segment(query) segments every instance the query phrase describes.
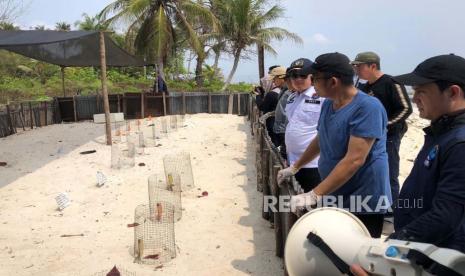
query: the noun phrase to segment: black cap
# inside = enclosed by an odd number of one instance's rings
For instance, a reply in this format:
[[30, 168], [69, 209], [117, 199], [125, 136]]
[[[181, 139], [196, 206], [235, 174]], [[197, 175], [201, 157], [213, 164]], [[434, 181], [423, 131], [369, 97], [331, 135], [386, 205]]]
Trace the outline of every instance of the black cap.
[[394, 77], [394, 80], [401, 84], [412, 86], [430, 83], [437, 81], [445, 81], [457, 84], [465, 85], [465, 59], [459, 56], [452, 54], [447, 55], [441, 55], [430, 58], [424, 61], [417, 66], [412, 73], [401, 75]]
[[291, 72], [296, 72], [296, 73], [304, 75], [306, 74], [310, 74], [310, 67], [313, 63], [312, 61], [306, 58], [299, 58], [291, 63], [292, 64], [288, 67], [287, 74], [288, 77]]
[[323, 54], [317, 57], [314, 63], [312, 64], [310, 73], [324, 72], [337, 74], [350, 76], [354, 76], [354, 71], [351, 64], [349, 58], [343, 54], [337, 52], [331, 53]]

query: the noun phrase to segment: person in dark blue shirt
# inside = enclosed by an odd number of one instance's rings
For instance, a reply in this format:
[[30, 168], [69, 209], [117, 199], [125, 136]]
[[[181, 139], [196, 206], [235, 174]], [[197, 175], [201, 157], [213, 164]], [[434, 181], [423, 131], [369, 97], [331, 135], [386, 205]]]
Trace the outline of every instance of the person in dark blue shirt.
[[398, 239], [428, 243], [465, 252], [465, 59], [451, 54], [438, 56], [429, 59], [418, 65], [412, 73], [395, 77], [394, 80], [402, 84], [413, 86], [415, 92], [413, 99], [418, 108], [420, 117], [431, 121], [431, 125], [425, 129], [425, 139], [424, 144], [415, 161], [412, 171], [405, 181], [400, 193], [399, 200], [394, 209], [394, 224], [395, 232], [390, 237]]
[[[425, 129], [425, 142], [416, 159], [412, 170], [404, 183], [394, 210], [394, 225], [395, 231], [389, 238], [433, 244], [439, 247], [454, 249], [465, 253], [465, 59], [451, 54], [432, 57], [419, 64], [412, 73], [395, 77], [394, 80], [402, 84], [413, 86], [415, 92], [413, 99], [418, 108], [420, 117], [431, 121], [431, 125]], [[359, 264], [353, 264], [350, 269], [355, 276], [367, 276], [369, 275]]]
[[[290, 205], [300, 207], [299, 204], [306, 206], [318, 204], [322, 201], [325, 207], [325, 199], [336, 198], [338, 207], [346, 208], [357, 216], [365, 225], [373, 237], [381, 236], [384, 216], [392, 202], [389, 181], [388, 162], [386, 150], [387, 117], [386, 112], [379, 100], [366, 94], [355, 87], [353, 83], [354, 72], [349, 59], [345, 55], [338, 53], [330, 53], [319, 56], [311, 66], [312, 77], [316, 92], [321, 96], [326, 98], [322, 108], [318, 124], [318, 134], [299, 159], [294, 164], [278, 173], [278, 181], [297, 172], [302, 166], [320, 155], [318, 167], [322, 182], [309, 192], [292, 198]], [[365, 204], [358, 204], [357, 199], [362, 200]]]

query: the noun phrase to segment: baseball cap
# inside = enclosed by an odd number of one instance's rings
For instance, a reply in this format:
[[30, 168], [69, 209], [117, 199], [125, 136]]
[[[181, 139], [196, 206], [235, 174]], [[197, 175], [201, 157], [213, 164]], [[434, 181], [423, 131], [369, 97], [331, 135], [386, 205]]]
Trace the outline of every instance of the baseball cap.
[[457, 84], [465, 85], [465, 58], [452, 54], [448, 55], [440, 55], [427, 59], [418, 65], [411, 73], [397, 76], [394, 77], [394, 80], [399, 83], [405, 85], [412, 86], [425, 84], [437, 81], [446, 81]]
[[286, 74], [286, 68], [282, 66], [278, 66], [278, 67], [273, 68], [270, 72], [268, 76], [268, 79], [271, 80], [275, 78], [275, 77], [284, 78]]
[[298, 72], [298, 74], [306, 75], [310, 74], [310, 67], [313, 63], [312, 61], [306, 58], [300, 58], [292, 62], [288, 69], [287, 75], [289, 76], [291, 73], [292, 72]]
[[380, 63], [380, 58], [376, 53], [372, 52], [363, 52], [356, 55], [354, 62], [353, 60], [351, 63], [353, 65], [368, 63]]
[[312, 64], [310, 69], [310, 73], [324, 72], [337, 74], [350, 76], [354, 76], [354, 71], [350, 63], [350, 59], [346, 55], [336, 52], [330, 53], [320, 55], [316, 58], [314, 63]]

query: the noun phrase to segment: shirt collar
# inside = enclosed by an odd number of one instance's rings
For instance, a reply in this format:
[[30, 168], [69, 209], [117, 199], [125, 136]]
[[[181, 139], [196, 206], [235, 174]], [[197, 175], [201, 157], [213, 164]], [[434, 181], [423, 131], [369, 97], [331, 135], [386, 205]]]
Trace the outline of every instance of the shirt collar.
[[465, 109], [458, 111], [451, 114], [444, 115], [439, 118], [433, 122], [432, 121], [431, 125], [423, 129], [426, 134], [429, 135], [438, 136], [458, 126], [465, 125]]

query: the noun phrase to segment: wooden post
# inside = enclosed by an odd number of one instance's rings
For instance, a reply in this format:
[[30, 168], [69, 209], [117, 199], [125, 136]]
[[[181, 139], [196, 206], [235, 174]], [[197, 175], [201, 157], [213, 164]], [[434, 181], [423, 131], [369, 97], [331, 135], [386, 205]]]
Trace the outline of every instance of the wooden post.
[[22, 125], [24, 132], [25, 130], [25, 120], [24, 107], [22, 102], [20, 104], [20, 108], [22, 121]]
[[126, 117], [127, 111], [127, 99], [125, 94], [123, 94], [123, 112], [125, 117]]
[[262, 152], [261, 168], [262, 178], [263, 201], [262, 208], [262, 217], [267, 220], [270, 220], [269, 211], [264, 209], [264, 204], [267, 199], [264, 198], [270, 195], [269, 186], [268, 181], [269, 183], [269, 159], [270, 153], [268, 148], [264, 148]]
[[238, 112], [238, 116], [242, 115], [241, 114], [241, 95], [239, 92], [237, 95], [237, 100]]
[[233, 96], [234, 96], [233, 94], [229, 94], [228, 107], [228, 114], [232, 114], [233, 110]]
[[48, 124], [48, 106], [46, 100], [44, 103], [45, 112], [44, 110], [45, 114], [45, 126], [49, 125]]
[[73, 99], [73, 103], [74, 117], [74, 121], [77, 122], [78, 120], [77, 110], [76, 99], [75, 101], [76, 96], [75, 95], [71, 98]]
[[[273, 191], [273, 182], [275, 182], [275, 178], [276, 176], [274, 175], [273, 168], [275, 164], [274, 159], [273, 157], [274, 153], [271, 149], [268, 155], [268, 159], [266, 160], [268, 163], [268, 173], [267, 171], [268, 179], [266, 183], [268, 194], [268, 196], [274, 196]], [[274, 224], [274, 213], [272, 209], [273, 208], [269, 208], [268, 212], [270, 224]], [[270, 149], [270, 148], [267, 144], [267, 148]]]
[[212, 112], [212, 99], [211, 92], [208, 92], [208, 113], [211, 114]]
[[105, 118], [106, 130], [106, 142], [107, 146], [112, 144], [110, 114], [108, 95], [107, 86], [106, 80], [107, 82], [106, 63], [106, 58], [105, 39], [104, 32], [100, 31], [100, 53], [101, 73], [102, 91], [104, 103]]
[[33, 103], [29, 102], [29, 106], [30, 118], [31, 129], [33, 129], [34, 124], [33, 115], [32, 104]]
[[144, 94], [146, 94], [142, 92], [141, 95], [141, 119], [144, 119], [145, 117], [145, 98]]
[[[274, 222], [275, 232], [276, 252], [276, 256], [279, 257], [283, 257], [284, 253], [284, 244], [282, 230], [281, 220], [281, 216], [279, 208], [279, 204], [278, 202], [275, 206], [277, 212], [274, 212]], [[273, 168], [273, 172], [274, 180], [272, 184], [273, 186], [272, 191], [272, 195], [276, 197], [279, 203], [279, 198], [280, 194], [278, 185], [277, 184], [277, 174], [278, 172], [282, 167], [278, 165], [274, 165]]]
[[162, 93], [163, 101], [163, 112], [164, 116], [167, 116], [166, 101], [166, 95], [163, 91]]
[[13, 123], [12, 119], [9, 105], [7, 103], [6, 107], [7, 111], [8, 120], [10, 127], [10, 134], [12, 134], [16, 133], [16, 129], [15, 128], [13, 125]]
[[117, 112], [120, 113], [121, 111], [121, 105], [120, 98], [120, 94], [117, 94]]
[[62, 65], [61, 69], [62, 85], [63, 97], [66, 97], [65, 86], [65, 67], [63, 66]]
[[[256, 148], [256, 166], [257, 184], [257, 191], [262, 191], [261, 180], [261, 170], [260, 172], [261, 166], [260, 167], [261, 162], [261, 158], [262, 156], [260, 144], [259, 140], [257, 138], [256, 143], [257, 141]], [[257, 131], [257, 136], [260, 137], [261, 135], [261, 129], [260, 127]]]
[[185, 92], [182, 92], [182, 114], [185, 115], [186, 113], [186, 99]]

